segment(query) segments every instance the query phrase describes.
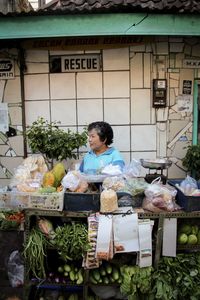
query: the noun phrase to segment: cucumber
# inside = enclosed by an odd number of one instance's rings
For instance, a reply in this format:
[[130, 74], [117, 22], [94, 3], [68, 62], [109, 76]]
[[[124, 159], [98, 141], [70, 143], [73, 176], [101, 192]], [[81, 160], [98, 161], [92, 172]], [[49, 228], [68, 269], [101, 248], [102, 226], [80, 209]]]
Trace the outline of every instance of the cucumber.
[[122, 276], [120, 275], [117, 281], [120, 285], [121, 284], [123, 280]]
[[74, 271], [70, 271], [69, 274], [70, 280], [73, 281], [75, 280], [75, 275]]
[[119, 272], [117, 268], [115, 267], [113, 267], [112, 273], [112, 277], [115, 281], [119, 279]]
[[78, 300], [78, 295], [76, 294], [71, 294], [68, 299], [69, 300]]
[[105, 266], [107, 274], [111, 274], [112, 272], [112, 266], [109, 264], [108, 264]]
[[101, 275], [102, 276], [106, 276], [106, 271], [104, 267], [102, 265], [99, 269], [99, 271]]
[[102, 279], [104, 284], [109, 284], [110, 282], [109, 278], [106, 276], [105, 275]]
[[97, 270], [92, 270], [92, 275], [97, 282], [100, 281], [101, 277], [99, 271]]
[[76, 283], [78, 284], [82, 284], [83, 283], [83, 279], [82, 270], [80, 269], [77, 274], [78, 276]]
[[97, 284], [98, 283], [91, 274], [89, 277], [89, 281], [94, 284]]
[[71, 269], [70, 265], [66, 264], [63, 266], [64, 271], [69, 272], [71, 271]]

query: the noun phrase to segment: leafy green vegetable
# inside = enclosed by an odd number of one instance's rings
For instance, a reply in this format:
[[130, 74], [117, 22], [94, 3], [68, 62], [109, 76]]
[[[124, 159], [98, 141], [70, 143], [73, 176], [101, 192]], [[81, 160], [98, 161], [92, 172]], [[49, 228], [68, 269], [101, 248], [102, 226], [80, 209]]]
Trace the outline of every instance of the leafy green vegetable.
[[198, 181], [200, 178], [200, 144], [196, 145], [190, 145], [187, 149], [186, 155], [185, 156], [182, 161], [183, 166], [187, 168], [187, 172], [188, 170]]
[[178, 254], [176, 258], [163, 257], [160, 261], [158, 265], [158, 269], [152, 274], [153, 288], [152, 292], [155, 296], [155, 299], [169, 300], [174, 299], [187, 299], [194, 300], [200, 299], [200, 258], [199, 254]]
[[90, 245], [88, 239], [88, 232], [87, 227], [85, 224], [72, 222], [72, 223], [65, 224], [62, 226], [58, 226], [55, 230], [54, 246], [58, 251], [59, 254], [64, 261], [69, 260], [77, 260], [82, 258], [85, 252], [86, 252], [90, 249]]
[[28, 142], [31, 149], [33, 153], [42, 153], [47, 161], [52, 161], [53, 158], [60, 161], [67, 158], [76, 158], [77, 154], [73, 151], [80, 147], [86, 145], [87, 139], [87, 134], [85, 130], [81, 133], [76, 132], [72, 132], [71, 130], [64, 131], [58, 127], [58, 123], [54, 122], [47, 123], [49, 122], [40, 117], [28, 128], [27, 133]]
[[151, 292], [151, 276], [153, 269], [152, 267], [140, 268], [137, 266], [131, 266], [125, 265], [120, 268], [122, 278], [122, 282], [120, 286], [120, 290], [123, 295], [127, 295], [128, 296], [128, 300], [135, 299], [139, 299], [136, 297], [140, 294], [141, 295], [147, 294]]

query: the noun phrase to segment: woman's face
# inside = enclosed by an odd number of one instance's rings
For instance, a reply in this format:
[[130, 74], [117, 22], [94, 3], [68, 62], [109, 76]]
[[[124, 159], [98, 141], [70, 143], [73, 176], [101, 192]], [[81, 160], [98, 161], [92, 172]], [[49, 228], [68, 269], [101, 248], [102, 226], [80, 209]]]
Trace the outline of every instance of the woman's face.
[[98, 151], [104, 148], [105, 148], [105, 141], [102, 142], [100, 139], [100, 138], [96, 130], [94, 129], [92, 129], [92, 130], [88, 132], [88, 139], [90, 147], [93, 151]]

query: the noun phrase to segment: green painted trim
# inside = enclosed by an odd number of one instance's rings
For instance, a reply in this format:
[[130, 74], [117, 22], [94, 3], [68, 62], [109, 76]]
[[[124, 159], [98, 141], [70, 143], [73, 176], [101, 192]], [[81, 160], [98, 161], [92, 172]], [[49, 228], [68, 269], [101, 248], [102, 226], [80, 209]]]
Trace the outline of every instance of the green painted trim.
[[193, 130], [192, 143], [193, 145], [197, 145], [198, 141], [198, 82], [196, 79], [194, 82], [194, 93], [193, 110]]
[[200, 15], [171, 15], [151, 14], [149, 15], [141, 13], [128, 13], [126, 14], [95, 14], [73, 15], [61, 15], [39, 16], [32, 16], [0, 17], [0, 39], [38, 38], [44, 37], [85, 36], [106, 36], [111, 35], [115, 36], [120, 35], [169, 35], [200, 36]]

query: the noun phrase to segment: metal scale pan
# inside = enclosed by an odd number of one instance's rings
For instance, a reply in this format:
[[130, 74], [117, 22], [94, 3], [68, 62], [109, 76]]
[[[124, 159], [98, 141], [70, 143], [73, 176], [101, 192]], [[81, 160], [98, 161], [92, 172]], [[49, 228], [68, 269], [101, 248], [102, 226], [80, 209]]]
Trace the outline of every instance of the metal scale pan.
[[[155, 179], [159, 177], [160, 177], [163, 184], [166, 184], [167, 178], [167, 176], [163, 175], [163, 171], [164, 169], [168, 169], [172, 164], [172, 161], [171, 161], [167, 159], [147, 160], [149, 159], [140, 159], [141, 165], [145, 168], [149, 169], [149, 174], [146, 175], [145, 180], [149, 183], [150, 183]], [[155, 170], [157, 171], [155, 173], [151, 174], [151, 170]], [[158, 171], [160, 171], [160, 174], [158, 173], [157, 172]]]

